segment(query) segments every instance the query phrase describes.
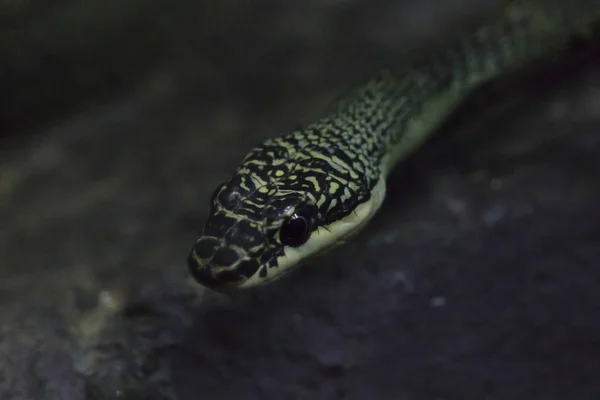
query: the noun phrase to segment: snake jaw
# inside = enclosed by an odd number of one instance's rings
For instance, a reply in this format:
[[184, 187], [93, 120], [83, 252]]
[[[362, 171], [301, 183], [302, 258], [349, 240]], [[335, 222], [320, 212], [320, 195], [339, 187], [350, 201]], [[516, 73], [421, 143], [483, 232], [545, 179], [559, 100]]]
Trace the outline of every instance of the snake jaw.
[[189, 272], [192, 277], [200, 284], [206, 287], [216, 290], [220, 287], [225, 285], [225, 282], [219, 279], [215, 273], [211, 269], [206, 267], [196, 256], [192, 250], [188, 257], [187, 263]]
[[235, 287], [245, 282], [248, 278], [256, 273], [259, 268], [259, 264], [251, 257], [247, 253], [244, 249], [236, 245], [228, 244], [223, 240], [212, 236], [204, 235], [197, 240], [188, 257], [187, 264], [191, 275], [201, 284], [215, 290], [222, 290], [226, 287]]

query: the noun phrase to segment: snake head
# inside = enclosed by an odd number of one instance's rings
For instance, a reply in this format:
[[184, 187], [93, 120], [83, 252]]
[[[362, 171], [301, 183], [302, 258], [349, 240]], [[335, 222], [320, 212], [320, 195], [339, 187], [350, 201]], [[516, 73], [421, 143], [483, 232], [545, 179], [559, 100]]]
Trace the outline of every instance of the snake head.
[[197, 282], [218, 292], [231, 292], [255, 287], [279, 278], [305, 262], [343, 242], [365, 225], [379, 207], [385, 191], [384, 180], [380, 182], [366, 201], [352, 206], [351, 211], [341, 215], [326, 212], [327, 208], [319, 207], [319, 203], [309, 191], [300, 189], [286, 190], [279, 189], [276, 181], [260, 181], [248, 175], [237, 175], [229, 181], [218, 187], [213, 194], [211, 212], [202, 233], [189, 253], [188, 266], [190, 272]]
[[[308, 145], [333, 125], [328, 123], [323, 126], [316, 126], [278, 139], [268, 140], [251, 151], [230, 179], [217, 187], [211, 198], [211, 210], [202, 234], [188, 255], [188, 266], [191, 274], [200, 284], [221, 292], [229, 292], [261, 285], [281, 277], [307, 261], [343, 242], [365, 225], [379, 207], [385, 193], [385, 180], [379, 178], [379, 165], [374, 164], [375, 157], [358, 157], [358, 148], [340, 148], [327, 142]], [[350, 131], [352, 125], [344, 128]]]
[[231, 180], [219, 186], [213, 194], [211, 211], [202, 234], [197, 240], [188, 257], [188, 265], [191, 275], [200, 283], [214, 290], [224, 292], [254, 286], [259, 283], [276, 278], [288, 269], [279, 267], [282, 259], [291, 248], [299, 248], [309, 240], [313, 231], [318, 228], [318, 207], [302, 192], [280, 192], [274, 182], [260, 182], [247, 175], [235, 175]]

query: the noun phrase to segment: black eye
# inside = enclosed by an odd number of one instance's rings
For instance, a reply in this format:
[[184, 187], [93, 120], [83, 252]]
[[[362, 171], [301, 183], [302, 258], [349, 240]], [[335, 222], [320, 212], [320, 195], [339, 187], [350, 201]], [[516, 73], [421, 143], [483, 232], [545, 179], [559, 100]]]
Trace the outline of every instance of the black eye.
[[305, 243], [309, 238], [311, 231], [311, 222], [310, 217], [306, 216], [301, 213], [295, 213], [284, 223], [280, 230], [279, 235], [280, 241], [285, 245], [296, 247]]

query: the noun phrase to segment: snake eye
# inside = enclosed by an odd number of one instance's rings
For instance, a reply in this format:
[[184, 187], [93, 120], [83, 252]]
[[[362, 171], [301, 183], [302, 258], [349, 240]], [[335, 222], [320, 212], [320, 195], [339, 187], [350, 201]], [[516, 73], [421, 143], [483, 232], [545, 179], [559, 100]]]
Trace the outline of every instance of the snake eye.
[[301, 213], [294, 213], [283, 225], [279, 233], [280, 241], [285, 245], [296, 247], [305, 243], [309, 238], [311, 231], [311, 219]]

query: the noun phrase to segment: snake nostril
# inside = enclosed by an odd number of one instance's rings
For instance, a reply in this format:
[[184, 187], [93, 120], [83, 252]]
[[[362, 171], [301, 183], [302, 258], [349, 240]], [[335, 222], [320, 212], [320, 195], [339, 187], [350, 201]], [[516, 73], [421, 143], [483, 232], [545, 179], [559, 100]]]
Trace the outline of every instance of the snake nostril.
[[207, 259], [213, 256], [213, 255], [219, 246], [220, 242], [216, 239], [211, 237], [202, 237], [195, 243], [194, 247], [194, 251], [197, 256], [202, 259]]
[[223, 247], [218, 249], [212, 260], [213, 264], [221, 266], [228, 266], [232, 265], [237, 262], [240, 257], [238, 253], [232, 249], [227, 247]]
[[188, 255], [187, 262], [188, 267], [191, 273], [201, 268], [201, 265], [194, 255], [194, 251], [190, 251]]

